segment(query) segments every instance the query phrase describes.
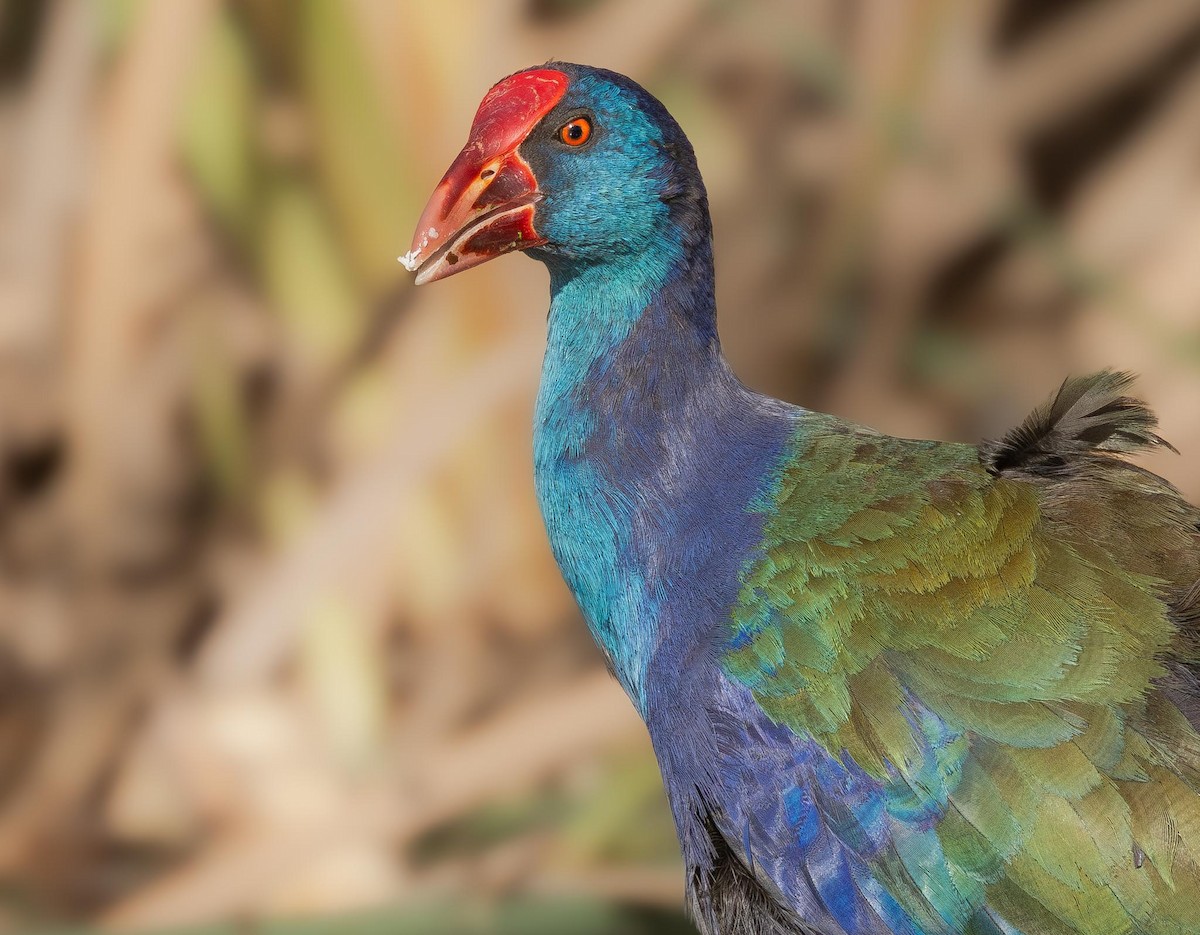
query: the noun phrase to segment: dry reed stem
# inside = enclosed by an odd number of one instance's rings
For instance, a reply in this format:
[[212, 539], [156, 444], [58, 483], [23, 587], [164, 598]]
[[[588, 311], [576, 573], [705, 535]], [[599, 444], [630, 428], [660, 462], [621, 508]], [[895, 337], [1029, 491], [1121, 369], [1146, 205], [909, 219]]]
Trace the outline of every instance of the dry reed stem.
[[401, 761], [400, 771], [386, 770], [383, 785], [357, 793], [336, 812], [314, 816], [311, 824], [239, 826], [208, 847], [196, 858], [117, 904], [104, 915], [104, 926], [115, 929], [137, 929], [194, 923], [252, 915], [268, 894], [336, 841], [354, 837], [379, 840], [398, 853], [424, 832], [487, 801], [534, 786], [578, 759], [644, 739], [644, 728], [614, 681], [606, 673], [595, 673], [547, 697], [536, 697], [505, 709], [478, 728]]
[[151, 403], [166, 408], [170, 400], [148, 400], [131, 383], [145, 352], [147, 316], [153, 312], [141, 290], [147, 274], [161, 259], [162, 243], [156, 239], [156, 215], [174, 163], [177, 115], [196, 46], [216, 9], [216, 0], [180, 0], [143, 5], [126, 53], [119, 62], [101, 124], [91, 199], [83, 227], [78, 287], [69, 362], [68, 431], [71, 445], [75, 544], [89, 563], [106, 564], [119, 549], [131, 457], [125, 425], [131, 405]]
[[293, 641], [304, 611], [317, 597], [338, 591], [338, 583], [354, 573], [366, 558], [386, 555], [396, 527], [394, 519], [380, 513], [380, 504], [393, 504], [437, 466], [479, 423], [526, 385], [529, 369], [536, 366], [536, 351], [523, 341], [494, 352], [464, 380], [399, 433], [376, 460], [355, 472], [329, 499], [306, 532], [265, 571], [252, 591], [218, 624], [198, 666], [203, 680], [215, 685], [235, 685], [265, 678], [279, 666]]

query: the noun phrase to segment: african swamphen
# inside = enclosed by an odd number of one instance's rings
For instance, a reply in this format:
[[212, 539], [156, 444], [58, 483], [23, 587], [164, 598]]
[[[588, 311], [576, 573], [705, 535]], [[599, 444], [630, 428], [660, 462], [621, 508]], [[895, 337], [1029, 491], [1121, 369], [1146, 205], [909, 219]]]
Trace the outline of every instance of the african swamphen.
[[722, 356], [716, 330], [709, 210], [691, 145], [662, 104], [628, 78], [596, 68], [555, 62], [507, 77], [485, 95], [465, 146], [435, 189], [405, 263], [426, 283], [519, 249], [540, 260], [550, 272], [549, 336], [536, 411], [536, 488], [554, 553], [600, 648], [648, 726], [686, 859], [689, 904], [699, 929], [711, 935], [924, 933], [1192, 935], [1200, 930], [1200, 516], [1166, 481], [1123, 461], [1121, 455], [1161, 444], [1151, 412], [1126, 395], [1128, 376], [1107, 372], [1065, 382], [1055, 398], [999, 442], [975, 446], [895, 438], [756, 394], [739, 383]]

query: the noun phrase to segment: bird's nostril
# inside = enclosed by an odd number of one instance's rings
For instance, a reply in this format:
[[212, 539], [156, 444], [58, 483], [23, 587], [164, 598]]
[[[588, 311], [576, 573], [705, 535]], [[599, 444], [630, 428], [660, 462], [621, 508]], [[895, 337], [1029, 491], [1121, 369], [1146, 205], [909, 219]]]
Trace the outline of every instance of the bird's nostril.
[[481, 173], [480, 178], [481, 180], [485, 180], [490, 178], [496, 174], [495, 169], [486, 169]]

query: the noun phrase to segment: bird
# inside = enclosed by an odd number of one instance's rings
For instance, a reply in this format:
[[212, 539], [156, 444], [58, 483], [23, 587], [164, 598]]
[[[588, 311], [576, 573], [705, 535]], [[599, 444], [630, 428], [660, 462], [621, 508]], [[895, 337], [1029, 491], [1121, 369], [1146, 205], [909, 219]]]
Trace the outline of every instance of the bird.
[[1070, 378], [1013, 431], [980, 445], [900, 438], [751, 391], [737, 378], [723, 356], [717, 330], [711, 219], [693, 147], [665, 107], [635, 81], [603, 68], [553, 61], [503, 78], [481, 100], [464, 146], [432, 193], [403, 262], [423, 285], [511, 252], [525, 252], [550, 272], [547, 340], [534, 416], [534, 483], [552, 551], [599, 649], [645, 723], [661, 772], [685, 865], [687, 909], [702, 935], [1185, 935], [1200, 929], [1200, 509], [1128, 456], [1165, 446], [1152, 411], [1131, 394], [1132, 375], [1111, 370]]

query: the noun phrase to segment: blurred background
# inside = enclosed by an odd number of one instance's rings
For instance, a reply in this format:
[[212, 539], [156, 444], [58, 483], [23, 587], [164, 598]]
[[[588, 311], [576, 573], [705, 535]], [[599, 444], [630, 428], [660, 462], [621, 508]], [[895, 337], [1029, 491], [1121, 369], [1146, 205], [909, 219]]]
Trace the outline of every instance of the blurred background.
[[682, 879], [669, 817], [644, 731], [594, 650], [549, 555], [532, 493], [530, 430], [548, 294], [543, 268], [517, 256], [418, 291], [395, 260], [488, 86], [511, 71], [557, 57], [628, 72], [664, 100], [692, 137], [712, 197], [722, 335], [735, 369], [752, 387], [900, 434], [969, 440], [1001, 434], [1069, 374], [1111, 365], [1134, 370], [1182, 457], [1159, 456], [1149, 465], [1200, 498], [1200, 0], [655, 0], [388, 2], [381, 0], [0, 0], [0, 931], [681, 933]]

